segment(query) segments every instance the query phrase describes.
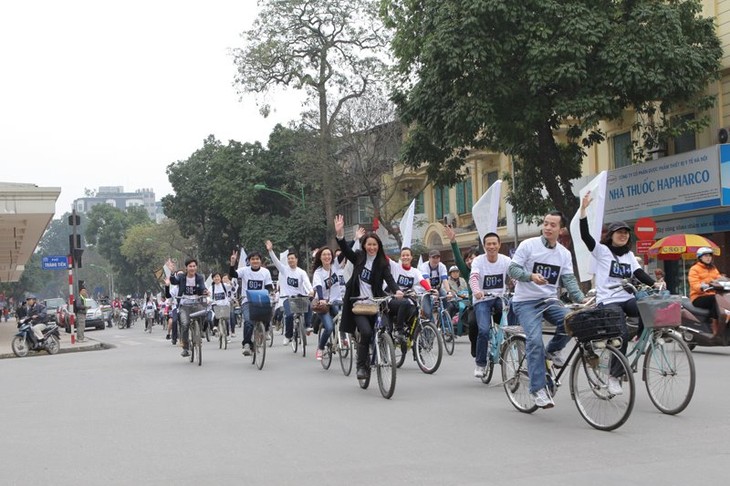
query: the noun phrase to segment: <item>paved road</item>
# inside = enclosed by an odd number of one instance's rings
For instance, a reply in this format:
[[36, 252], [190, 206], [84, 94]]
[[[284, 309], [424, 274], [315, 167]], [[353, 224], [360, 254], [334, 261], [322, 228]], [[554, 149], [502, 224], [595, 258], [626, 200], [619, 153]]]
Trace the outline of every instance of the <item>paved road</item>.
[[183, 360], [157, 327], [150, 337], [138, 327], [127, 331], [112, 329], [89, 333], [89, 337], [113, 344], [114, 349], [0, 361], [0, 388], [4, 396], [0, 406], [2, 421], [0, 484], [122, 484], [151, 485], [216, 483], [221, 484], [497, 484], [524, 485], [545, 484], [695, 484], [700, 480], [723, 485], [726, 480], [730, 352], [727, 348], [695, 351], [698, 374], [697, 392], [689, 408], [678, 417], [664, 416], [653, 408], [643, 388], [639, 388], [634, 412], [626, 425], [611, 434], [594, 430], [581, 419], [565, 387], [558, 392], [556, 408], [526, 416], [512, 409], [501, 387], [487, 387], [470, 377], [473, 367], [465, 339], [434, 376], [423, 375], [411, 361], [398, 374], [397, 392], [392, 400], [382, 399], [374, 382], [367, 391], [360, 390], [354, 377], [344, 377], [336, 363], [327, 372], [312, 358], [301, 359], [277, 342], [268, 355], [264, 371], [258, 371], [242, 357], [238, 345], [224, 352], [206, 343], [202, 368]]

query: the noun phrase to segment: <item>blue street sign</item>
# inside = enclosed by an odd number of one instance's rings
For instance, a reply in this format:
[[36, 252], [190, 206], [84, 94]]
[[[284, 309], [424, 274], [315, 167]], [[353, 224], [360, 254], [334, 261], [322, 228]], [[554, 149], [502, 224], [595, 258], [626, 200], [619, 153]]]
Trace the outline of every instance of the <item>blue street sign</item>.
[[46, 256], [42, 258], [42, 269], [47, 270], [64, 270], [68, 269], [68, 260], [67, 256]]

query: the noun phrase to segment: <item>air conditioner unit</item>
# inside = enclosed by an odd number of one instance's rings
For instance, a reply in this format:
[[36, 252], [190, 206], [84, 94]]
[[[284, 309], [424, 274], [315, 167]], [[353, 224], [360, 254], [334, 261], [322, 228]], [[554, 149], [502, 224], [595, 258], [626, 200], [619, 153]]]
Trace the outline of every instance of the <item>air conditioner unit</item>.
[[718, 142], [721, 144], [729, 143], [728, 142], [730, 139], [730, 128], [720, 128], [718, 132]]

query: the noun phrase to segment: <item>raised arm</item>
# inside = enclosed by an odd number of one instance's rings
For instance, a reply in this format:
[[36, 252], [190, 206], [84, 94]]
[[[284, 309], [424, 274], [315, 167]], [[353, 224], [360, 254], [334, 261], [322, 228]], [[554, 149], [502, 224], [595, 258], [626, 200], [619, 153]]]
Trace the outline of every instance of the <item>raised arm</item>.
[[286, 272], [286, 268], [281, 262], [273, 250], [273, 245], [270, 240], [266, 240], [265, 245], [271, 259], [281, 275], [282, 275]]

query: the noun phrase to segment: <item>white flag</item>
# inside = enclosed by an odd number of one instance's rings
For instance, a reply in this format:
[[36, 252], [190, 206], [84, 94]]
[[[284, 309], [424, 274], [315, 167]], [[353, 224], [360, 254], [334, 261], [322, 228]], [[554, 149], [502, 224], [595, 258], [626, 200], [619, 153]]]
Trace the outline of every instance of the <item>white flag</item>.
[[413, 199], [401, 220], [399, 227], [400, 229], [402, 241], [402, 248], [407, 247], [411, 247], [412, 241], [412, 236], [414, 223], [415, 207], [415, 199]]
[[247, 254], [243, 246], [241, 246], [239, 252], [239, 258], [238, 265], [237, 269], [240, 269], [246, 266]]
[[472, 207], [472, 214], [477, 230], [479, 234], [480, 242], [483, 242], [485, 234], [492, 232], [496, 233], [498, 224], [499, 208], [501, 196], [501, 189], [502, 181], [497, 179]]
[[212, 272], [207, 278], [205, 282], [205, 284], [206, 288], [211, 288], [212, 284]]
[[[581, 203], [585, 194], [590, 190], [592, 201], [586, 210], [589, 232], [597, 244], [600, 240], [603, 223], [604, 210], [606, 197], [606, 191], [607, 171], [602, 171], [585, 186], [579, 192], [579, 203]], [[590, 252], [580, 236], [579, 222], [580, 216], [580, 208], [571, 220], [570, 227], [570, 232], [578, 268], [577, 269], [579, 280], [583, 282], [591, 280], [595, 272], [595, 263]]]

